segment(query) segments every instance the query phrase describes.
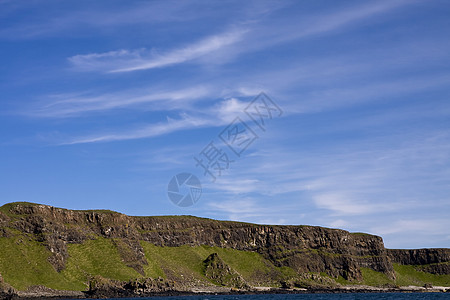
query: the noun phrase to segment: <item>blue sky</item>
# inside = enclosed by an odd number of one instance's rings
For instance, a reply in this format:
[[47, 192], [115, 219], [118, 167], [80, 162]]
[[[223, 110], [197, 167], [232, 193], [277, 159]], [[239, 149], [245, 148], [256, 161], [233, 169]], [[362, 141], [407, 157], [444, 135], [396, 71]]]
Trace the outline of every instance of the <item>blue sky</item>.
[[[310, 224], [383, 235], [387, 248], [450, 247], [450, 54], [450, 3], [446, 1], [165, 1], [0, 1], [0, 180], [0, 203], [27, 201], [74, 209], [105, 208], [132, 215], [186, 214], [212, 218], [274, 224]], [[190, 171], [202, 182], [203, 194], [195, 205], [185, 208], [174, 205], [167, 197], [167, 186], [173, 175]], [[221, 142], [219, 135], [238, 116], [258, 136], [238, 158]], [[214, 183], [194, 161], [211, 141], [233, 161]], [[284, 112], [267, 120], [264, 132], [243, 111], [260, 92], [265, 92]]]

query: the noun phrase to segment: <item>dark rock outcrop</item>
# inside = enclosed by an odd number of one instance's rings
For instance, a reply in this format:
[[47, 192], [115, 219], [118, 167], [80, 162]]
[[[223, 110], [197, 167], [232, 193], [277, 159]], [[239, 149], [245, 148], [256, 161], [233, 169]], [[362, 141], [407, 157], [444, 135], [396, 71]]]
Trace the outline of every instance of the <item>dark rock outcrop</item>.
[[100, 276], [96, 276], [89, 281], [89, 290], [85, 293], [87, 297], [94, 298], [103, 298], [126, 297], [133, 297], [137, 296], [141, 297], [148, 296], [152, 296], [159, 293], [170, 292], [176, 289], [175, 283], [161, 278], [156, 279], [148, 278], [137, 279], [126, 282], [104, 278]]
[[450, 249], [444, 248], [436, 249], [388, 249], [388, 254], [393, 263], [398, 263], [404, 265], [424, 265], [442, 263], [446, 262], [450, 262]]
[[424, 266], [417, 266], [416, 268], [420, 271], [427, 272], [432, 274], [441, 275], [446, 275], [450, 274], [450, 263], [441, 263], [437, 264], [433, 264]]
[[403, 265], [411, 265], [415, 266], [417, 270], [439, 275], [445, 275], [450, 274], [450, 249], [442, 248], [438, 248], [436, 249], [388, 249], [388, 255], [390, 259], [393, 263], [397, 263]]
[[235, 288], [240, 289], [249, 289], [249, 285], [245, 281], [240, 274], [239, 274], [225, 263], [218, 255], [217, 253], [211, 253], [204, 261], [204, 270], [205, 276], [211, 280], [216, 284]]
[[0, 273], [0, 299], [12, 299], [16, 297], [17, 295], [17, 291], [3, 280], [3, 278]]

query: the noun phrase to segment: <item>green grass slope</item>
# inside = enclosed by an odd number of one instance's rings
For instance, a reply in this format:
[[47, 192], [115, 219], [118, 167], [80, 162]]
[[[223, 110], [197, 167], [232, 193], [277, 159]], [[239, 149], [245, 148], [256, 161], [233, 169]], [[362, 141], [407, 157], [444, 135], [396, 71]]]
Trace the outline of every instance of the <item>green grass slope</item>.
[[58, 273], [48, 261], [51, 253], [45, 246], [38, 242], [29, 239], [25, 236], [17, 236], [13, 238], [0, 238], [0, 272], [5, 281], [14, 287], [19, 290], [26, 290], [29, 286], [38, 285], [43, 285], [54, 289], [65, 290], [86, 290], [89, 279], [95, 275], [100, 275], [106, 278], [125, 280], [141, 276], [133, 269], [126, 266], [121, 260], [117, 250], [111, 240], [103, 239], [90, 240], [82, 244], [75, 244], [69, 245], [69, 257], [65, 268], [62, 272]]
[[38, 242], [30, 240], [26, 237], [22, 236], [17, 236], [13, 238], [0, 238], [0, 272], [4, 280], [15, 288], [21, 290], [25, 290], [28, 286], [35, 285], [43, 285], [57, 289], [73, 289], [78, 290], [82, 287], [73, 283], [70, 279], [68, 280], [61, 274], [56, 272], [47, 259], [52, 254], [47, 249]]
[[145, 252], [149, 265], [145, 268], [147, 276], [155, 277], [159, 276], [167, 278], [169, 275], [171, 279], [180, 280], [196, 280], [202, 282], [208, 281], [204, 275], [203, 262], [210, 254], [217, 253], [221, 259], [237, 272], [251, 285], [274, 285], [282, 278], [295, 275], [295, 273], [293, 269], [276, 267], [269, 261], [265, 259], [258, 253], [242, 251], [226, 248], [204, 246], [192, 247], [188, 246], [174, 247], [162, 247], [156, 246], [147, 242], [141, 242]]

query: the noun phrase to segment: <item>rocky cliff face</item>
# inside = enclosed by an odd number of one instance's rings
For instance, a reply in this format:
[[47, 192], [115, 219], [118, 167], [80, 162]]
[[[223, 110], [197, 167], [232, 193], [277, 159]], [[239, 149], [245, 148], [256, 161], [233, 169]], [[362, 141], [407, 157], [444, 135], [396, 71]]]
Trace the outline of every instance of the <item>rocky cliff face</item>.
[[300, 274], [310, 272], [323, 272], [334, 278], [341, 276], [348, 280], [358, 280], [362, 279], [361, 268], [369, 268], [385, 274], [390, 278], [395, 278], [392, 262], [417, 265], [439, 264], [435, 271], [440, 274], [449, 272], [444, 263], [450, 261], [449, 249], [395, 250], [386, 250], [381, 237], [367, 234], [350, 233], [342, 230], [308, 226], [285, 226], [259, 225], [236, 222], [222, 221], [186, 216], [142, 217], [133, 217], [110, 211], [74, 211], [43, 205], [24, 203], [14, 203], [4, 206], [0, 212], [0, 237], [7, 237], [16, 231], [34, 236], [36, 240], [44, 244], [52, 254], [49, 261], [58, 272], [64, 270], [68, 255], [67, 244], [80, 243], [99, 236], [113, 239], [124, 262], [141, 274], [144, 274], [143, 268], [147, 263], [140, 241], [146, 241], [158, 246], [175, 247], [185, 245], [195, 246], [204, 245], [258, 252], [277, 266], [288, 266]]
[[388, 254], [392, 261], [392, 262], [401, 264], [406, 265], [417, 265], [436, 264], [450, 261], [450, 249], [443, 248], [441, 249], [388, 249]]
[[430, 273], [440, 275], [450, 274], [450, 249], [440, 248], [442, 249], [388, 249], [388, 255], [392, 262], [404, 265], [415, 265], [420, 270]]

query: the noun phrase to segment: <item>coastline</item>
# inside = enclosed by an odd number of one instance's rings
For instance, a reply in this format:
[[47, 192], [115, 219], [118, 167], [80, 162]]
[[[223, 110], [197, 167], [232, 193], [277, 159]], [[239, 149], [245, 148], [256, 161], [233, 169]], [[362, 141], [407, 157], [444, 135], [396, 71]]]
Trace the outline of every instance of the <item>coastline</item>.
[[3, 295], [0, 299], [33, 299], [37, 300], [56, 299], [86, 299], [119, 298], [162, 297], [167, 297], [203, 295], [253, 295], [276, 294], [322, 294], [367, 293], [450, 293], [450, 287], [437, 286], [429, 287], [408, 286], [402, 287], [378, 287], [359, 285], [353, 285], [351, 286], [345, 286], [325, 288], [289, 288], [257, 287], [245, 290], [233, 289], [222, 287], [206, 287], [188, 290], [173, 290], [137, 293], [126, 290], [122, 290], [82, 291], [68, 291], [54, 290], [42, 287], [38, 287], [25, 291], [19, 291], [15, 294], [9, 295]]

